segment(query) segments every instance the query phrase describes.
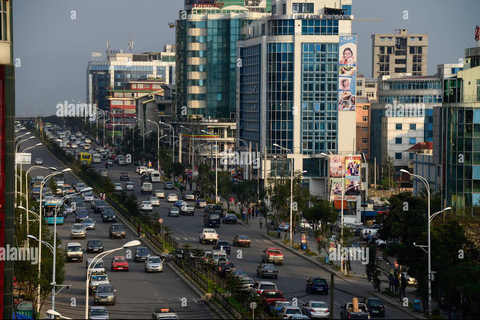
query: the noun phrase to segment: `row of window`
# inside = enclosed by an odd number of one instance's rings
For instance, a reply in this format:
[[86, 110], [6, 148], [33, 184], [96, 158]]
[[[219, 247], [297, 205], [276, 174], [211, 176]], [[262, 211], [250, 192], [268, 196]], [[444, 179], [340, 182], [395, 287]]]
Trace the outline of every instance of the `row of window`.
[[[401, 123], [397, 123], [395, 126], [396, 130], [403, 130], [403, 124]], [[409, 124], [409, 130], [416, 130], [416, 124]]]
[[[395, 138], [395, 144], [398, 145], [402, 145], [403, 143], [403, 138]], [[416, 140], [416, 138], [408, 138], [409, 143], [407, 144], [411, 144], [413, 145], [417, 143]]]
[[[403, 153], [395, 153], [395, 160], [402, 160], [403, 158]], [[409, 153], [409, 160], [413, 160], [414, 158], [414, 153]]]
[[338, 35], [338, 20], [302, 20], [302, 35]]
[[403, 82], [391, 82], [390, 85], [390, 90], [419, 90], [436, 89], [440, 89], [443, 87], [442, 86], [440, 81], [430, 82], [410, 81], [406, 82], [401, 81]]
[[392, 95], [390, 96], [384, 96], [380, 97], [380, 103], [388, 103], [393, 104], [394, 102], [399, 103], [442, 103], [442, 96], [440, 95]]

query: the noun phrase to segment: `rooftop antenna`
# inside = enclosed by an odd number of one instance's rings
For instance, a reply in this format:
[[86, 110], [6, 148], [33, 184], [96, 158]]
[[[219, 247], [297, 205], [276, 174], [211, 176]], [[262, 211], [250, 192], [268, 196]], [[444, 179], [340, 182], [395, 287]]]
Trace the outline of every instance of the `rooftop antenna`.
[[128, 44], [128, 48], [129, 52], [131, 50], [133, 50], [134, 42], [134, 40], [133, 42], [130, 38]]

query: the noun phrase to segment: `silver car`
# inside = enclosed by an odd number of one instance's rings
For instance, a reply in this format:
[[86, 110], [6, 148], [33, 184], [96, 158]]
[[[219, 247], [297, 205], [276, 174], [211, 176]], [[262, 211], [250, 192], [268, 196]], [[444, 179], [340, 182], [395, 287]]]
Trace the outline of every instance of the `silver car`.
[[302, 309], [302, 313], [310, 318], [329, 318], [329, 307], [325, 302], [319, 301], [309, 301], [305, 304], [304, 304]]
[[115, 305], [116, 303], [116, 290], [115, 290], [113, 285], [107, 284], [103, 284], [98, 286], [94, 296], [94, 301], [95, 305], [104, 304], [108, 304]]
[[86, 192], [83, 194], [83, 198], [84, 202], [90, 202], [94, 200], [94, 194], [91, 192]]
[[126, 191], [134, 191], [134, 183], [132, 182], [127, 182], [125, 188]]
[[123, 187], [121, 183], [114, 183], [114, 191], [123, 191]]
[[163, 272], [163, 264], [161, 258], [158, 256], [150, 256], [145, 262], [145, 272]]
[[104, 306], [94, 306], [89, 308], [89, 319], [109, 319], [109, 316], [107, 310]]
[[88, 231], [89, 230], [95, 230], [95, 227], [96, 221], [95, 221], [91, 218], [85, 218], [82, 222], [82, 223]]
[[86, 227], [81, 223], [75, 223], [70, 229], [70, 239], [77, 238], [86, 238]]

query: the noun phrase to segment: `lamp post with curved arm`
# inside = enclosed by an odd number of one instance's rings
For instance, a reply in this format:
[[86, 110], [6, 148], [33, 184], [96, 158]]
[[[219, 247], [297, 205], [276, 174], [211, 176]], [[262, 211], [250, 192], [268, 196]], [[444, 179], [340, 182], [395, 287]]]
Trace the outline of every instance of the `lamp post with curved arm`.
[[93, 258], [87, 268], [86, 289], [85, 297], [86, 301], [85, 306], [85, 319], [88, 319], [89, 295], [89, 289], [90, 273], [90, 269], [92, 265], [107, 255], [116, 251], [117, 251], [130, 247], [132, 247], [140, 245], [142, 243], [138, 240], [134, 240], [127, 243], [121, 247], [113, 249], [100, 253]]
[[[19, 141], [15, 144], [15, 161], [14, 165], [15, 165], [14, 172], [15, 182], [14, 184], [15, 188], [15, 192], [17, 189], [17, 165], [16, 160], [19, 146], [24, 142], [36, 138], [33, 136], [31, 136], [27, 138]], [[14, 199], [16, 200], [16, 195], [15, 193]], [[24, 136], [26, 135], [21, 135]]]
[[160, 170], [159, 165], [160, 149], [159, 150], [160, 136], [160, 131], [159, 124], [149, 119], [147, 119], [147, 121], [153, 123], [157, 128], [157, 171], [159, 171]]
[[173, 163], [175, 163], [175, 146], [173, 142], [175, 135], [175, 131], [172, 125], [166, 123], [161, 121], [159, 121], [159, 124], [164, 125], [170, 127], [170, 128], [172, 131], [172, 135], [173, 139], [172, 140], [173, 156]]
[[[21, 161], [20, 164], [20, 192], [23, 192], [23, 180], [22, 176], [23, 170], [23, 161]], [[22, 154], [29, 150], [39, 146], [42, 146], [42, 143], [37, 143], [36, 145], [29, 147], [28, 147], [21, 151]]]
[[[190, 132], [191, 132], [192, 148], [192, 152], [193, 151], [191, 156], [192, 158], [192, 181], [193, 179], [193, 173], [195, 170], [195, 142], [194, 131], [191, 129], [184, 127], [186, 126], [180, 125], [180, 128], [187, 130]], [[189, 149], [190, 151], [190, 148]]]
[[[215, 203], [219, 202], [218, 201], [218, 166], [217, 162], [218, 150], [218, 142], [216, 137], [214, 137], [215, 144], [216, 148], [215, 161]], [[200, 130], [204, 133], [211, 134], [204, 130]]]
[[132, 117], [135, 119], [142, 122], [142, 129], [143, 145], [143, 152], [145, 152], [145, 124], [144, 120], [141, 119], [137, 117]]

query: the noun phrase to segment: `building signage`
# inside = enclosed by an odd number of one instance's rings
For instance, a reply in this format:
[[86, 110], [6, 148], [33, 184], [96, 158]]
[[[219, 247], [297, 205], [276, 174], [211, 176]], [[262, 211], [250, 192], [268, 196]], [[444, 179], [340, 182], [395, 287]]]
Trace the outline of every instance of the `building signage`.
[[331, 15], [323, 15], [322, 14], [321, 19], [326, 20], [351, 20], [351, 16], [349, 15], [341, 15], [333, 14]]
[[476, 41], [480, 41], [480, 26], [477, 25], [475, 29], [475, 39]]
[[193, 0], [193, 4], [192, 2], [193, 7], [209, 7], [222, 8], [224, 5], [223, 1], [217, 0]]
[[340, 36], [339, 43], [339, 61], [338, 94], [338, 103], [339, 111], [356, 111], [356, 105], [355, 96], [356, 92], [355, 88], [356, 84], [357, 54], [356, 36]]
[[330, 155], [329, 158], [330, 201], [337, 201], [342, 199], [342, 193], [344, 194], [343, 199], [347, 201], [356, 201], [358, 196], [360, 196], [361, 184], [361, 155], [355, 155], [343, 156], [335, 155]]

